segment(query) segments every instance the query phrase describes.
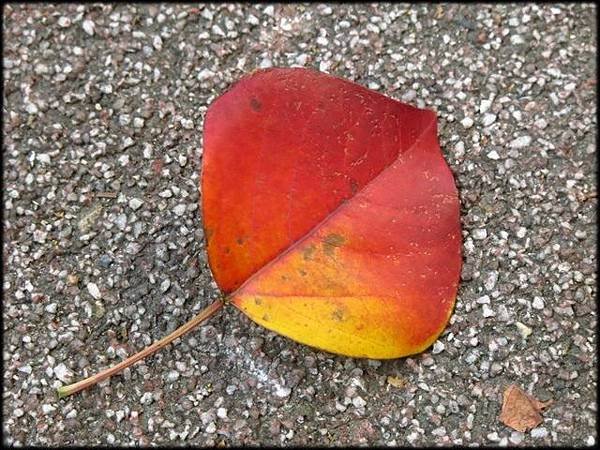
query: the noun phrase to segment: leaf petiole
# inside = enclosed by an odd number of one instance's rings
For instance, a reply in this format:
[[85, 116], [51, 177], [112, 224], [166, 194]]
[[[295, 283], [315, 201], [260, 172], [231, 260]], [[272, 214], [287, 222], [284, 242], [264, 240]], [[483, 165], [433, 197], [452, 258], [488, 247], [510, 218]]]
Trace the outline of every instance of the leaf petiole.
[[219, 299], [211, 304], [186, 323], [165, 337], [154, 343], [123, 361], [92, 376], [80, 381], [57, 389], [58, 397], [61, 398], [71, 395], [94, 385], [114, 375], [144, 358], [154, 353], [193, 329], [212, 316], [227, 302], [223, 299]]

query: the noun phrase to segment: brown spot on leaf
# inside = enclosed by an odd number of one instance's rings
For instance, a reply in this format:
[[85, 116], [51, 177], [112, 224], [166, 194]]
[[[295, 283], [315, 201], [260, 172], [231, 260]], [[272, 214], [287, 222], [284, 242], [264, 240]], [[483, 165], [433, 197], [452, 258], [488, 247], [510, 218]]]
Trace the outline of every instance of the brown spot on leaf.
[[340, 322], [344, 320], [344, 312], [341, 308], [337, 308], [333, 311], [332, 316], [332, 318], [335, 320]]
[[326, 254], [330, 256], [333, 254], [335, 248], [339, 247], [345, 243], [345, 238], [339, 234], [335, 233], [330, 233], [322, 239], [323, 249]]
[[252, 97], [250, 101], [250, 105], [253, 111], [259, 112], [262, 108], [262, 105], [260, 101], [257, 98], [253, 97]]
[[262, 299], [258, 297], [255, 297], [254, 299], [254, 303], [257, 305], [261, 305], [262, 303]]
[[310, 246], [303, 250], [303, 259], [306, 260], [311, 260], [316, 248], [315, 246], [311, 244]]

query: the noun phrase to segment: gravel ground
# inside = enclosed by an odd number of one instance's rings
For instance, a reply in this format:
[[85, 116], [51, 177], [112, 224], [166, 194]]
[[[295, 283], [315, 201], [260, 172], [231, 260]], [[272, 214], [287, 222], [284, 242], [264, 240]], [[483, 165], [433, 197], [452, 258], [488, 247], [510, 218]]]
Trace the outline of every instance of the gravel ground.
[[[74, 5], [14, 4], [4, 7], [4, 186], [3, 432], [6, 445], [168, 444], [173, 445], [314, 444], [429, 445], [593, 445], [596, 440], [596, 178], [596, 8], [591, 5], [342, 5]], [[203, 118], [209, 103], [242, 75], [260, 66], [309, 66], [355, 81], [393, 97], [438, 111], [441, 147], [457, 179], [461, 195], [465, 262], [456, 308], [448, 328], [432, 348], [418, 356], [384, 362], [352, 359], [319, 352], [263, 330], [232, 307], [164, 350], [89, 391], [58, 401], [54, 388], [112, 364], [173, 330], [219, 295], [207, 265], [197, 200]], [[541, 400], [554, 399], [540, 426], [526, 433], [514, 432], [498, 421], [503, 390], [513, 382]]]

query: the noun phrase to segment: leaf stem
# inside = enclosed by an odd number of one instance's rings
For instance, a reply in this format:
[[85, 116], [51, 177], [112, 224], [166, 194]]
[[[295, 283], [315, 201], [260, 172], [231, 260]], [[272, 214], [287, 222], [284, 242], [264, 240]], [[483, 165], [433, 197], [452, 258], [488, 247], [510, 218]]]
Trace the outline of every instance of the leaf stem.
[[57, 389], [58, 397], [61, 398], [71, 395], [94, 385], [132, 365], [138, 361], [152, 354], [193, 329], [216, 313], [225, 303], [221, 298], [211, 304], [186, 323], [165, 337], [154, 343], [123, 361], [92, 376], [80, 381]]

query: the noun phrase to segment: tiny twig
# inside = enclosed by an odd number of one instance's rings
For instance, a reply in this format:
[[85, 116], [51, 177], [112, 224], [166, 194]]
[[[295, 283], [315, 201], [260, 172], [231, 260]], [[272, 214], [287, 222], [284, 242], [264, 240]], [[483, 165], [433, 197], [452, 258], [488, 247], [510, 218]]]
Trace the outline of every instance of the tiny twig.
[[145, 348], [145, 349], [117, 364], [83, 380], [57, 389], [58, 397], [61, 398], [71, 395], [94, 385], [132, 365], [138, 361], [152, 354], [193, 329], [207, 319], [214, 315], [225, 303], [221, 298], [211, 304], [189, 321], [177, 329], [167, 336]]

